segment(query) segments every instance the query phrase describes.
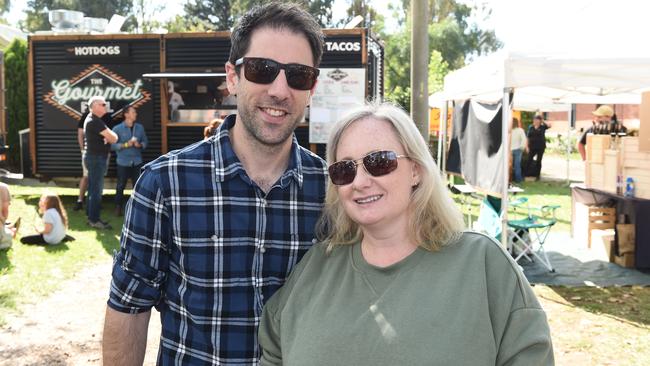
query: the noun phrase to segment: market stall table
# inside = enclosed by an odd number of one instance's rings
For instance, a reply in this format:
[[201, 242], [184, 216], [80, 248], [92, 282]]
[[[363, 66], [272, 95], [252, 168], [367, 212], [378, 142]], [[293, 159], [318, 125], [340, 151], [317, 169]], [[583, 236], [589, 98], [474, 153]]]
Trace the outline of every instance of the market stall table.
[[[607, 206], [616, 207], [616, 212], [617, 224], [635, 224], [635, 268], [640, 269], [650, 269], [650, 200], [631, 197], [627, 197], [604, 191], [575, 185], [571, 187], [572, 205], [572, 225], [576, 224], [576, 206], [578, 203], [590, 206]], [[622, 217], [626, 218], [626, 222], [621, 222]], [[618, 241], [618, 234], [614, 240]]]

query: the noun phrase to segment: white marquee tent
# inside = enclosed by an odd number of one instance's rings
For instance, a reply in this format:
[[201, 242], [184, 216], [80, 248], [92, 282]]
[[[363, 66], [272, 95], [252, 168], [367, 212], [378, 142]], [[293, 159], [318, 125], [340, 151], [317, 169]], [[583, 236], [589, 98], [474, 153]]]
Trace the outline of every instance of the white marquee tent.
[[[579, 103], [639, 104], [641, 100], [641, 91], [650, 90], [650, 55], [643, 47], [639, 47], [639, 54], [615, 57], [585, 52], [578, 56], [545, 54], [499, 52], [483, 58], [446, 76], [444, 82], [444, 90], [430, 98], [430, 104], [437, 107], [441, 101], [468, 99], [484, 102], [495, 102], [502, 100], [504, 105], [510, 104], [509, 93], [513, 92], [513, 108], [523, 110], [562, 111], [570, 110], [570, 104]], [[507, 107], [502, 122], [502, 141], [507, 141], [510, 113]], [[508, 178], [504, 173], [502, 212], [507, 212]], [[508, 158], [503, 161], [503, 172], [508, 171]], [[447, 108], [442, 108], [442, 120], [446, 120]], [[507, 218], [503, 214], [503, 229], [505, 233]], [[444, 134], [446, 124], [442, 124]]]

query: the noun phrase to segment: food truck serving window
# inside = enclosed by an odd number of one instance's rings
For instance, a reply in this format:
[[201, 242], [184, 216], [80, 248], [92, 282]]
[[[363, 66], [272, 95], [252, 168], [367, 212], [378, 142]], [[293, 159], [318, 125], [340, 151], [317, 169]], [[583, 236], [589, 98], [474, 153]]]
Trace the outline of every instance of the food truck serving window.
[[188, 123], [207, 122], [214, 118], [222, 118], [236, 110], [236, 101], [235, 96], [229, 94], [227, 87], [224, 73], [198, 73], [164, 72], [166, 73], [144, 74], [144, 78], [158, 78], [166, 81], [166, 90], [165, 97], [168, 107], [168, 122]]

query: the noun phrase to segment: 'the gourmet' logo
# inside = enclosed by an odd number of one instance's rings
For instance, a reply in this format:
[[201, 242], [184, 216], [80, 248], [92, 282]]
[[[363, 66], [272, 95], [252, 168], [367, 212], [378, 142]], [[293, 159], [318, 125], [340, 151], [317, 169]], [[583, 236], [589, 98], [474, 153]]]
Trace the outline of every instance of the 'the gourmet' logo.
[[43, 96], [46, 102], [74, 118], [79, 118], [82, 114], [85, 103], [91, 96], [101, 95], [113, 105], [120, 105], [120, 109], [111, 111], [113, 115], [119, 114], [125, 107], [130, 106], [136, 107], [151, 99], [150, 93], [143, 89], [143, 83], [140, 78], [132, 82], [127, 80], [99, 64], [94, 64], [71, 79], [53, 80], [51, 84], [51, 91]]

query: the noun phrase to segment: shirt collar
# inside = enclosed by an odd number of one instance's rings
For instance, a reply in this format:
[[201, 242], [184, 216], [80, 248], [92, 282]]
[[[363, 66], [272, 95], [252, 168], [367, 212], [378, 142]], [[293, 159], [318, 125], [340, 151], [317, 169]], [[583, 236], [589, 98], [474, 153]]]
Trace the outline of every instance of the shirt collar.
[[[241, 174], [248, 177], [239, 159], [236, 155], [232, 147], [230, 136], [230, 130], [235, 124], [237, 116], [233, 114], [226, 117], [213, 136], [208, 141], [213, 144], [214, 150], [216, 174], [216, 181], [222, 182]], [[292, 144], [290, 153], [290, 157], [287, 169], [279, 179], [281, 187], [286, 188], [290, 183], [293, 178], [301, 189], [303, 181], [303, 168], [300, 147], [294, 133], [292, 140]]]

